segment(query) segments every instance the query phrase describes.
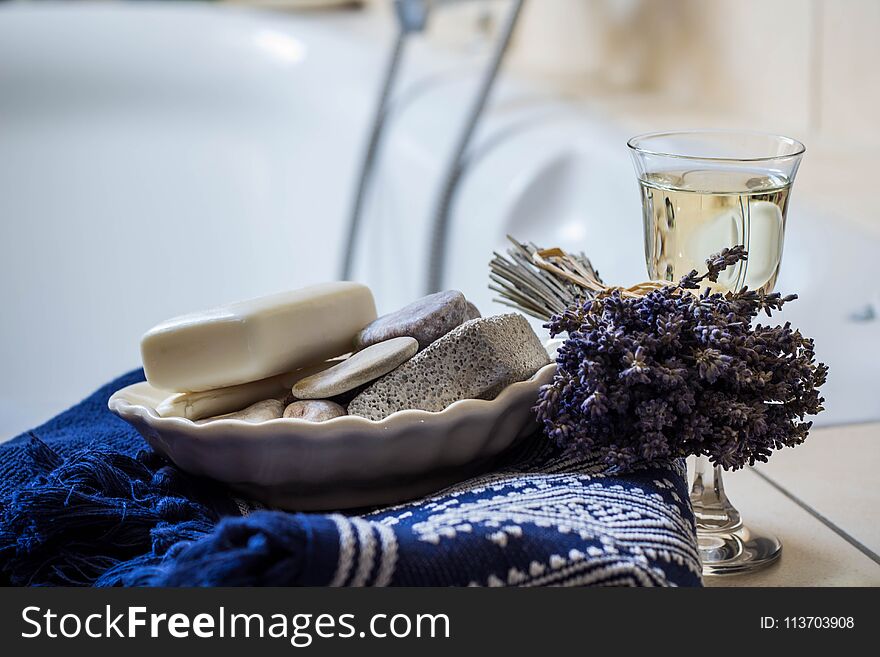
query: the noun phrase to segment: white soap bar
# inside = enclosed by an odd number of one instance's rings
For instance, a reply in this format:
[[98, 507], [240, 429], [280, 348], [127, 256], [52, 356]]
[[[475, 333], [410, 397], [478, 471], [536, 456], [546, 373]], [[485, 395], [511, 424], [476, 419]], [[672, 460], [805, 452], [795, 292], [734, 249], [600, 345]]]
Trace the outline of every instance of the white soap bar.
[[280, 399], [289, 394], [291, 387], [300, 380], [343, 362], [342, 360], [331, 360], [295, 371], [244, 384], [204, 391], [175, 393], [162, 399], [154, 408], [160, 417], [182, 417], [193, 421], [242, 410], [256, 402], [272, 398]]
[[349, 282], [333, 282], [231, 304], [210, 310], [178, 317], [166, 321], [149, 330], [141, 339], [141, 354], [147, 381], [156, 388], [180, 392], [195, 392], [227, 387], [263, 379], [350, 352], [355, 334], [377, 317], [372, 293], [365, 285]]

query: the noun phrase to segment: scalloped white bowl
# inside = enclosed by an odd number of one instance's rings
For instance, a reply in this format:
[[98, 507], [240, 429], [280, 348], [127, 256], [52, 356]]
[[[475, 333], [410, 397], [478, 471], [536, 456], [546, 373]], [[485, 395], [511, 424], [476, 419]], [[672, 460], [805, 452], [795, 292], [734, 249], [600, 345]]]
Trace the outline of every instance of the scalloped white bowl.
[[150, 445], [185, 471], [221, 481], [270, 506], [298, 510], [322, 510], [361, 507], [399, 502], [432, 492], [466, 478], [489, 458], [500, 453], [535, 428], [534, 408], [540, 387], [552, 380], [556, 364], [546, 365], [528, 380], [507, 386], [494, 400], [461, 399], [438, 413], [412, 409], [397, 412], [378, 422], [355, 416], [345, 416], [318, 423], [284, 418], [254, 424], [230, 418], [199, 424], [180, 417], [160, 417], [154, 409], [163, 396], [146, 382], [128, 386], [114, 393], [107, 402], [110, 410], [137, 429]]

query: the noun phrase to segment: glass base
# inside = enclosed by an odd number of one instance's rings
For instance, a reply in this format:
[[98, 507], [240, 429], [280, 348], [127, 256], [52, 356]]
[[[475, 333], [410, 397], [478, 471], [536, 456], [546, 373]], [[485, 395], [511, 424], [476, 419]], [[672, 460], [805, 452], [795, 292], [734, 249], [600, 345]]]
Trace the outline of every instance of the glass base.
[[695, 518], [697, 540], [703, 575], [731, 575], [754, 571], [772, 564], [779, 558], [782, 550], [781, 541], [772, 534], [754, 526], [745, 526], [738, 511], [725, 494], [721, 468], [712, 465], [704, 455], [695, 459], [693, 480], [690, 496]]
[[754, 571], [774, 563], [780, 556], [782, 549], [781, 541], [777, 537], [758, 528], [741, 526], [733, 531], [709, 531], [700, 527], [697, 534], [699, 551], [704, 575], [728, 575]]

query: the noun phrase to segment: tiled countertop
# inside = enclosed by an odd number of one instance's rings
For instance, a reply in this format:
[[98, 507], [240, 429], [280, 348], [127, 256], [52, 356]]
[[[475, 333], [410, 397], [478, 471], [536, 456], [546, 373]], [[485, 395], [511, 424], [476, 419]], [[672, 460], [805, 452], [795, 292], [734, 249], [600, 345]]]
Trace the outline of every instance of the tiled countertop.
[[769, 528], [783, 540], [783, 553], [778, 563], [748, 576], [706, 577], [707, 586], [880, 586], [880, 445], [880, 423], [817, 428], [804, 444], [794, 449], [785, 449], [773, 455], [769, 463], [734, 473], [726, 473], [724, 478], [728, 495], [741, 512], [746, 523]]

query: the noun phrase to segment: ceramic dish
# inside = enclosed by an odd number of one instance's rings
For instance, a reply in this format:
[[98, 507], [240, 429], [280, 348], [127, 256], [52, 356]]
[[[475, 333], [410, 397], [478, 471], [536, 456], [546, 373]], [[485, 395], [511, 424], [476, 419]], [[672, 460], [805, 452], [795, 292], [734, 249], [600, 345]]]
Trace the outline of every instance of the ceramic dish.
[[110, 410], [135, 427], [151, 446], [186, 471], [225, 482], [247, 496], [274, 507], [299, 510], [321, 510], [350, 508], [392, 503], [423, 495], [464, 479], [490, 457], [495, 456], [533, 429], [535, 404], [540, 386], [551, 381], [556, 366], [550, 363], [528, 380], [510, 385], [493, 400], [461, 399], [438, 413], [412, 409], [397, 412], [378, 422], [350, 415], [319, 423], [295, 419], [277, 419], [255, 424], [231, 418], [200, 424], [178, 417], [160, 417], [154, 409], [164, 395], [144, 382], [116, 391], [107, 402]]

